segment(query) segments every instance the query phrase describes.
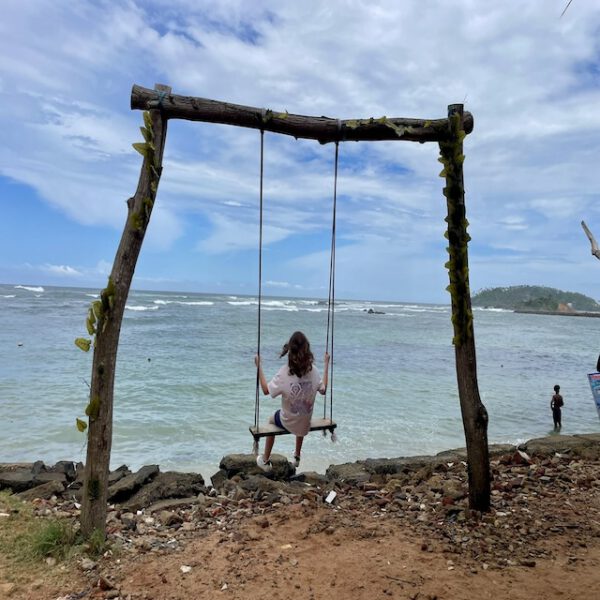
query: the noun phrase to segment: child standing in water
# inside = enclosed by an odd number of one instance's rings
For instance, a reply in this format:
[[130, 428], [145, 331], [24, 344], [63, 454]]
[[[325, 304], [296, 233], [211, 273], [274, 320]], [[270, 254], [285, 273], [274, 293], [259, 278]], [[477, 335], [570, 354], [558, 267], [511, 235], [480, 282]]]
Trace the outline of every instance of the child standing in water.
[[562, 426], [561, 419], [561, 408], [563, 407], [564, 403], [562, 395], [560, 393], [560, 386], [555, 384], [554, 389], [554, 394], [552, 397], [550, 405], [553, 414], [554, 428], [556, 430], [560, 430]]
[[[291, 462], [294, 467], [298, 467], [304, 438], [309, 431], [314, 404], [317, 391], [324, 395], [327, 387], [328, 377], [329, 354], [325, 352], [324, 363], [324, 374], [322, 380], [318, 371], [313, 365], [314, 357], [311, 351], [309, 341], [302, 332], [296, 331], [283, 347], [280, 357], [288, 355], [287, 365], [283, 365], [268, 384], [262, 369], [259, 356], [255, 356], [255, 363], [258, 369], [260, 385], [263, 393], [273, 397], [282, 396], [281, 407], [269, 418], [269, 422], [295, 435], [296, 441], [294, 457]], [[270, 457], [276, 436], [268, 435], [266, 439], [264, 454], [257, 456], [257, 464], [263, 471], [272, 471]]]

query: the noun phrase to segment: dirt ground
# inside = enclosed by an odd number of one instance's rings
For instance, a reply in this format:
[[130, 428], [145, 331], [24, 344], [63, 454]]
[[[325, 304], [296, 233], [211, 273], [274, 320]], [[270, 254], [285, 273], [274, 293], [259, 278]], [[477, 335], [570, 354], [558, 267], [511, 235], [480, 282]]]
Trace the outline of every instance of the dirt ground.
[[[264, 521], [247, 523], [231, 541], [216, 533], [190, 544], [181, 554], [166, 561], [156, 558], [142, 558], [124, 568], [122, 590], [127, 593], [145, 594], [145, 598], [209, 598], [220, 592], [223, 597], [237, 599], [266, 597], [299, 599], [344, 598], [367, 599], [389, 597], [407, 599], [461, 599], [504, 598], [517, 599], [546, 598], [578, 599], [586, 597], [600, 586], [600, 546], [574, 549], [577, 538], [571, 534], [553, 541], [556, 560], [538, 562], [535, 567], [514, 567], [500, 571], [445, 556], [443, 552], [422, 550], [426, 542], [389, 520], [383, 521], [368, 515], [358, 515], [351, 518], [323, 509], [310, 515], [288, 518], [276, 513], [269, 517], [267, 528]], [[179, 568], [184, 564], [193, 569], [184, 576]]]
[[[421, 537], [420, 533], [384, 514], [365, 511], [349, 513], [324, 504], [317, 509], [287, 506], [241, 523], [235, 531], [207, 530], [201, 535], [196, 532], [178, 552], [125, 555], [101, 561], [94, 573], [82, 573], [78, 564], [34, 568], [17, 584], [1, 584], [0, 591], [6, 598], [40, 600], [74, 600], [78, 598], [200, 599], [204, 598], [243, 599], [263, 598], [300, 599], [350, 598], [354, 599], [391, 598], [419, 600], [454, 600], [558, 598], [565, 600], [592, 597], [600, 587], [600, 537], [593, 544], [581, 542], [580, 527], [586, 526], [583, 515], [561, 533], [541, 542], [545, 551], [556, 558], [536, 560], [534, 566], [511, 566], [501, 569], [459, 554], [449, 553], [445, 547]], [[101, 572], [108, 582], [98, 587]]]
[[[452, 461], [374, 478], [360, 484], [326, 482], [320, 485], [275, 482], [260, 475], [228, 482], [220, 492], [215, 489], [169, 510], [131, 512], [113, 506], [107, 520], [109, 548], [102, 557], [90, 559], [80, 552], [68, 561], [42, 560], [18, 562], [12, 547], [19, 520], [61, 519], [76, 524], [79, 512], [72, 500], [54, 498], [24, 503], [9, 499], [0, 504], [0, 598], [14, 600], [66, 600], [118, 598], [124, 600], [252, 599], [301, 600], [395, 598], [405, 600], [536, 600], [597, 598], [600, 582], [600, 442], [594, 446], [529, 456], [518, 450], [493, 459], [492, 511], [480, 515], [467, 510], [466, 462]], [[332, 504], [327, 501], [334, 487], [337, 495]]]

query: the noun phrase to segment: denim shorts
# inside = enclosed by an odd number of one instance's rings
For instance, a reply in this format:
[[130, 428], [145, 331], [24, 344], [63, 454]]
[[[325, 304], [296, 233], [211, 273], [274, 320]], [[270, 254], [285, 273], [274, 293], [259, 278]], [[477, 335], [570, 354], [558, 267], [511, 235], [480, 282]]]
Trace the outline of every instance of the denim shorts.
[[283, 425], [281, 421], [280, 413], [280, 409], [278, 409], [274, 414], [274, 421], [276, 426], [287, 431], [288, 431]]

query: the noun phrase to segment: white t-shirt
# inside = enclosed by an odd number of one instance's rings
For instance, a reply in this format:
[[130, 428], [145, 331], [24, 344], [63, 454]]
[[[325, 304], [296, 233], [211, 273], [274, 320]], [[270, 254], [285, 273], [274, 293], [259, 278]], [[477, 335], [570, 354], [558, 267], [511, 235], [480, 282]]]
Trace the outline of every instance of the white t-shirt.
[[280, 415], [282, 425], [289, 431], [297, 436], [305, 436], [310, 430], [310, 424], [317, 391], [324, 391], [323, 383], [320, 375], [314, 364], [310, 371], [300, 378], [295, 375], [290, 375], [288, 364], [280, 368], [278, 372], [268, 384], [269, 393], [274, 398], [282, 394], [282, 403]]

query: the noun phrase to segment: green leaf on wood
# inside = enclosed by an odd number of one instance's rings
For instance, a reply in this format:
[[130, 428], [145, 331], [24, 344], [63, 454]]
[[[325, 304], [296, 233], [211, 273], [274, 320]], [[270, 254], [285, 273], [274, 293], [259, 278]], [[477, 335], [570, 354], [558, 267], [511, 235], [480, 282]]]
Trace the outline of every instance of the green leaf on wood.
[[100, 406], [100, 400], [98, 396], [95, 396], [88, 404], [85, 410], [85, 414], [89, 417], [94, 419], [98, 417]]
[[132, 145], [134, 149], [138, 152], [145, 158], [149, 155], [148, 154], [149, 149], [147, 143], [133, 143]]
[[82, 420], [78, 418], [76, 418], [76, 426], [78, 430], [78, 431], [83, 433], [87, 428], [87, 424]]
[[140, 130], [146, 142], [151, 142], [152, 140], [152, 133], [151, 131], [144, 127], [140, 127]]
[[76, 338], [74, 344], [84, 352], [88, 352], [90, 348], [91, 344], [91, 340], [84, 338]]

